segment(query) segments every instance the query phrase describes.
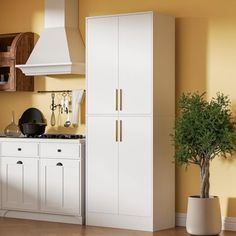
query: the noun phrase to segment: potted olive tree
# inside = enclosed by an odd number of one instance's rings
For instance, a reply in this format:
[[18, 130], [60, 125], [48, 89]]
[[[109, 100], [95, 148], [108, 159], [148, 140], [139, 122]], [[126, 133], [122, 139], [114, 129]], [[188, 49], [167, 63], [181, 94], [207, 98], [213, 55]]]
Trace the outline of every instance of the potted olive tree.
[[209, 195], [209, 191], [210, 185], [209, 180], [210, 174], [209, 169], [211, 161], [218, 156], [228, 157], [235, 150], [236, 140], [236, 132], [235, 123], [232, 118], [232, 114], [230, 108], [230, 101], [228, 97], [222, 94], [218, 93], [216, 97], [207, 102], [204, 98], [205, 93], [201, 94], [195, 93], [191, 94], [190, 93], [181, 95], [179, 102], [180, 113], [176, 120], [175, 131], [173, 137], [176, 149], [175, 156], [176, 164], [185, 165], [193, 164], [198, 166], [200, 171], [201, 188], [199, 196], [193, 196], [189, 197], [188, 201], [187, 220], [186, 224], [187, 232], [194, 235], [217, 235], [221, 230], [221, 217], [218, 197]]

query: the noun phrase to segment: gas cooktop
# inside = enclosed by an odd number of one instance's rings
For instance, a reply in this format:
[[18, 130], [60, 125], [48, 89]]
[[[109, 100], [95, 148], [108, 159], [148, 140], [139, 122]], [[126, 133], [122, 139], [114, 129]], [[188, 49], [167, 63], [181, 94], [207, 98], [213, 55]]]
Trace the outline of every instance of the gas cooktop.
[[50, 139], [84, 139], [85, 137], [84, 135], [78, 134], [43, 134], [41, 135], [29, 135], [25, 138], [35, 138]]

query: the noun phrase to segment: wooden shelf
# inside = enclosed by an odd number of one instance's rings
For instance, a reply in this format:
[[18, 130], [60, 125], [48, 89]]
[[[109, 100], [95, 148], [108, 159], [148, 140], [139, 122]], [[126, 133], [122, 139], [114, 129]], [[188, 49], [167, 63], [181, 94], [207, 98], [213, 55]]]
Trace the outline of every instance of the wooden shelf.
[[[34, 34], [30, 32], [24, 33], [18, 33], [4, 34], [0, 34], [0, 91], [34, 91], [34, 76], [26, 76], [21, 72], [22, 71], [14, 66], [17, 64], [25, 64], [29, 56], [33, 49], [34, 45]], [[7, 81], [2, 81], [3, 77]]]

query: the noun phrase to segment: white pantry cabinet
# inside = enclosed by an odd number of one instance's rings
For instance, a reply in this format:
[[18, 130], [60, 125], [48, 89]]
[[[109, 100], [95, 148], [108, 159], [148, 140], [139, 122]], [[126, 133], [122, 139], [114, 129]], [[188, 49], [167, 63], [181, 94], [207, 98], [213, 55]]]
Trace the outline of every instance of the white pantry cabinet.
[[107, 16], [89, 17], [86, 20], [87, 69], [86, 73], [87, 89], [87, 129], [86, 182], [87, 186], [86, 217], [86, 224], [92, 225], [153, 231], [173, 227], [175, 223], [175, 212], [174, 165], [172, 160], [174, 152], [169, 135], [174, 127], [175, 105], [174, 56], [175, 40], [174, 33], [175, 29], [173, 17], [152, 12], [145, 12], [141, 13], [123, 14]]

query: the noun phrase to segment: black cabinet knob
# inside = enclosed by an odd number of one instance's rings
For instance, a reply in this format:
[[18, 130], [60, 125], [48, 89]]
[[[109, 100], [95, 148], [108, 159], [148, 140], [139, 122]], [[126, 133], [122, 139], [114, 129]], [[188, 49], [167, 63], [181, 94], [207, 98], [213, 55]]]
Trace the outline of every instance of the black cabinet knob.
[[59, 163], [56, 164], [56, 166], [63, 166], [63, 164], [59, 162]]

